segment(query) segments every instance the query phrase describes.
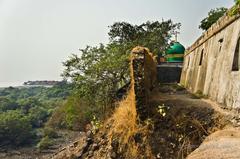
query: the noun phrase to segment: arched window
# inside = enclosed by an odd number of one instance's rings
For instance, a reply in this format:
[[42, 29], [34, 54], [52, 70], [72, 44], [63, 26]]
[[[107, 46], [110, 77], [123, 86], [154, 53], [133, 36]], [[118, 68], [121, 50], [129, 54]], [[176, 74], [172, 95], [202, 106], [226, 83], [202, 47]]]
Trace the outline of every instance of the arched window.
[[204, 51], [204, 49], [202, 49], [200, 57], [199, 66], [203, 65], [202, 64], [203, 57]]
[[240, 38], [239, 36], [236, 47], [235, 48], [234, 56], [233, 60], [232, 71], [239, 71], [239, 67], [240, 61], [239, 57], [240, 47]]

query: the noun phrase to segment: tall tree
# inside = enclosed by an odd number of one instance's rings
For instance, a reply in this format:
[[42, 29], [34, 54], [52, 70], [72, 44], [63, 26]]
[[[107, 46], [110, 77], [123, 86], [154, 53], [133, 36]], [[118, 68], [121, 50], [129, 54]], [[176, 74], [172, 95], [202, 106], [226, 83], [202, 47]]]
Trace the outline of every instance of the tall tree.
[[149, 21], [140, 25], [134, 25], [124, 22], [120, 22], [114, 23], [111, 27], [110, 25], [110, 30], [108, 34], [111, 42], [116, 42], [120, 44], [127, 43], [127, 44], [131, 44], [131, 48], [137, 45], [140, 45], [149, 48], [154, 54], [158, 54], [159, 52], [163, 52], [170, 42], [170, 40], [172, 36], [176, 29], [180, 29], [181, 24], [179, 23], [174, 23], [170, 20], [166, 20], [168, 21], [163, 21], [161, 22], [157, 21], [151, 22]]
[[221, 17], [226, 13], [228, 9], [223, 7], [219, 8], [218, 8], [210, 10], [210, 12], [208, 12], [208, 16], [202, 20], [199, 26], [199, 28], [206, 31], [209, 28]]

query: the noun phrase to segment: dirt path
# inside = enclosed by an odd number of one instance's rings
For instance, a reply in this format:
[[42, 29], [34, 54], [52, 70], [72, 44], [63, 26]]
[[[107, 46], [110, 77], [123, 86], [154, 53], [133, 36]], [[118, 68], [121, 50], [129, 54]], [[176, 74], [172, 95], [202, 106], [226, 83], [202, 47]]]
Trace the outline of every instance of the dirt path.
[[229, 120], [231, 124], [229, 124], [221, 130], [219, 130], [209, 135], [197, 149], [186, 158], [188, 159], [238, 159], [240, 158], [240, 130], [239, 125], [240, 127], [238, 112], [231, 111], [221, 108], [221, 105], [218, 104], [208, 99], [204, 99], [203, 101], [210, 104], [211, 107], [216, 111], [222, 114]]
[[[175, 89], [161, 87], [161, 90], [156, 91], [152, 96], [151, 102], [155, 109], [159, 106], [163, 106], [167, 116], [161, 117], [156, 114], [152, 119], [154, 120], [155, 128], [153, 135], [152, 150], [159, 158], [185, 158], [190, 154], [189, 159], [221, 158], [223, 156], [223, 158], [240, 158], [240, 153], [233, 153], [233, 151], [239, 151], [240, 147], [240, 132], [238, 128], [235, 127], [239, 125], [237, 114], [236, 113], [222, 108], [217, 104], [208, 99], [200, 99], [184, 90], [179, 91]], [[163, 145], [159, 145], [159, 141], [164, 139]], [[156, 112], [153, 108], [152, 114]], [[166, 136], [170, 134], [172, 135], [170, 137]], [[222, 155], [227, 153], [228, 155]]]

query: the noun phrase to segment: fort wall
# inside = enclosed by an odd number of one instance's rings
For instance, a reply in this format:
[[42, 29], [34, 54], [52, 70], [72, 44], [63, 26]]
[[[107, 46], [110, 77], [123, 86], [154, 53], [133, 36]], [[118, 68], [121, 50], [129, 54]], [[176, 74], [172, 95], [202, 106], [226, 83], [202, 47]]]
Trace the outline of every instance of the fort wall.
[[184, 62], [181, 77], [180, 83], [193, 93], [197, 92], [207, 96], [211, 99], [221, 104], [229, 109], [240, 109], [240, 43], [240, 20], [239, 16], [235, 16], [231, 17], [226, 15], [221, 18], [211, 27], [190, 47], [186, 51], [184, 57]]

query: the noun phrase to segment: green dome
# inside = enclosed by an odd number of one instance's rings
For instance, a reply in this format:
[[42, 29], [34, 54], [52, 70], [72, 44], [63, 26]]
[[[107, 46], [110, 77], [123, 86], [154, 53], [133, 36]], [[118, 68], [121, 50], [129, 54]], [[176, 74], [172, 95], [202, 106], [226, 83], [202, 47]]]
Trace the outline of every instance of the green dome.
[[169, 49], [167, 49], [166, 53], [169, 54], [184, 54], [185, 51], [185, 47], [178, 42], [176, 42], [172, 45], [171, 45]]

